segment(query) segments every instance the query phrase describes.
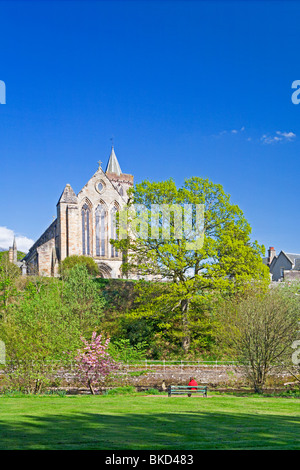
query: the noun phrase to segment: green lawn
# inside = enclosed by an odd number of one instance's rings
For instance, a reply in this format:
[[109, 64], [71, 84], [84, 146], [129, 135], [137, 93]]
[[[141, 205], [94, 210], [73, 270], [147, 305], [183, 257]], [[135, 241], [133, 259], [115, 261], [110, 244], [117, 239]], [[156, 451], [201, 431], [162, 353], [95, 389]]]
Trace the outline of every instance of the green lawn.
[[55, 449], [150, 450], [240, 449], [300, 449], [300, 400], [293, 398], [238, 397], [227, 395], [213, 395], [207, 398], [197, 397], [177, 397], [132, 395], [130, 396], [87, 396], [45, 397], [31, 396], [19, 398], [0, 397], [0, 449]]

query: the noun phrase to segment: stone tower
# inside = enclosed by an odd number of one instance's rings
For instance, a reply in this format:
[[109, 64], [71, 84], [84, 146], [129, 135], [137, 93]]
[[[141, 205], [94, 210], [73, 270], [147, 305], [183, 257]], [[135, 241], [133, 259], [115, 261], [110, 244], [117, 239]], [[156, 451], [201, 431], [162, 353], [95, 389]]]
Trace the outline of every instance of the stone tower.
[[17, 250], [16, 239], [14, 236], [13, 243], [12, 247], [9, 247], [9, 261], [12, 263], [17, 264]]

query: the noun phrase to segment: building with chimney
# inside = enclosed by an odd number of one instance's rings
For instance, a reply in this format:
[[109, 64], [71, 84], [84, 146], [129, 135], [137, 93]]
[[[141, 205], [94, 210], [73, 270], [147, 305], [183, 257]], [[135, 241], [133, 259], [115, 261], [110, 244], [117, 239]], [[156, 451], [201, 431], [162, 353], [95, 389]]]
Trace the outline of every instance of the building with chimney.
[[300, 280], [300, 254], [289, 253], [281, 251], [277, 257], [274, 247], [270, 247], [268, 251], [268, 257], [263, 260], [269, 267], [272, 281], [278, 281], [289, 280], [287, 281], [296, 280]]
[[122, 172], [113, 147], [105, 170], [101, 166], [102, 162], [98, 162], [99, 166], [95, 173], [77, 195], [69, 184], [66, 185], [57, 203], [57, 217], [33, 245], [24, 259], [27, 267], [27, 273], [49, 276], [57, 276], [59, 263], [69, 256], [76, 255], [83, 255], [92, 257], [98, 265], [99, 275], [105, 278], [120, 278], [121, 274], [122, 255], [113, 246], [109, 241], [116, 238], [116, 213], [127, 204], [128, 197], [127, 192], [129, 188], [133, 186], [133, 176]]

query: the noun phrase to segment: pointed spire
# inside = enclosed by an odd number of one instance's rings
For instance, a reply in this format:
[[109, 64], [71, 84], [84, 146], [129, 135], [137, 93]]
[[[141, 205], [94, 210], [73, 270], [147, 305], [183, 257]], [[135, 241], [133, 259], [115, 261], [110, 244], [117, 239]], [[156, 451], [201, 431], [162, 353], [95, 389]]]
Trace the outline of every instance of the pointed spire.
[[111, 154], [105, 171], [107, 173], [113, 173], [118, 175], [119, 177], [122, 173], [122, 172], [118, 161], [114, 151], [114, 147], [112, 146]]
[[12, 251], [13, 251], [13, 262], [16, 263], [17, 261], [17, 252], [16, 237], [14, 236]]

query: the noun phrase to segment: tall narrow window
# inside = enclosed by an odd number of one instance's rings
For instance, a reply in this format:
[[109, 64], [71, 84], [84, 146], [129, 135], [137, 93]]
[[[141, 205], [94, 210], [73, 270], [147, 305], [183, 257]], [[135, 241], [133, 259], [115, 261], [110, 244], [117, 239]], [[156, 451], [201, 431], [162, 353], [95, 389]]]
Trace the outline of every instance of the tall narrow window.
[[81, 214], [82, 216], [82, 251], [83, 255], [90, 255], [90, 209], [88, 205], [84, 204], [82, 208]]
[[[114, 206], [111, 210], [110, 216], [111, 220], [111, 234], [110, 238], [114, 240], [118, 239], [117, 238], [116, 221], [117, 208]], [[111, 247], [111, 257], [118, 257], [118, 251], [112, 244]]]
[[105, 256], [105, 219], [105, 215], [106, 213], [104, 204], [101, 203], [97, 206], [95, 214], [96, 226], [96, 256]]

